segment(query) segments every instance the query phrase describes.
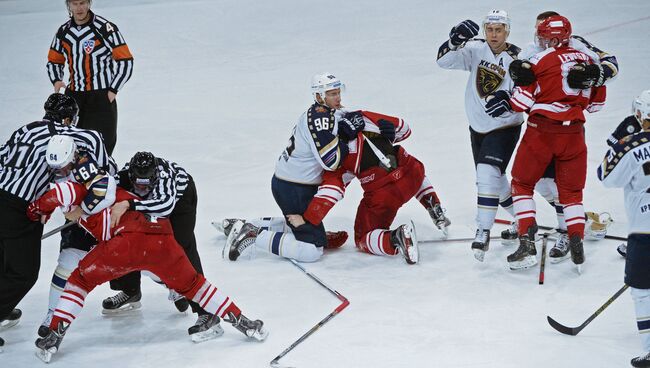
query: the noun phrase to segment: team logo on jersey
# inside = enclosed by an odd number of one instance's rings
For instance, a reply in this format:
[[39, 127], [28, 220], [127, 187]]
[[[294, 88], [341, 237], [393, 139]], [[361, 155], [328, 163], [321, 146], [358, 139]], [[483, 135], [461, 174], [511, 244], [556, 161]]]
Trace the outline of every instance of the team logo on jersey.
[[477, 69], [476, 82], [476, 87], [478, 94], [480, 98], [484, 98], [490, 94], [498, 90], [504, 79], [500, 74], [481, 65], [479, 65]]
[[93, 40], [87, 40], [82, 43], [82, 44], [84, 51], [88, 54], [90, 54], [94, 49], [95, 45], [95, 41]]
[[320, 105], [317, 105], [315, 109], [316, 112], [319, 113], [326, 113], [328, 110], [324, 107]]

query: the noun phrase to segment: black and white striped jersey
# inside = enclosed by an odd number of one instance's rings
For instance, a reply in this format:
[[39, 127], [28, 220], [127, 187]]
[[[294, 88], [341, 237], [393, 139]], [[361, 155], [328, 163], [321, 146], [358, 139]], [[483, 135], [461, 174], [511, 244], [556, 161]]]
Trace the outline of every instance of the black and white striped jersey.
[[45, 120], [28, 124], [15, 131], [6, 143], [0, 147], [0, 189], [19, 197], [29, 202], [36, 200], [49, 189], [49, 184], [54, 178], [53, 172], [49, 169], [45, 155], [50, 137], [57, 134], [71, 136], [79, 147], [89, 151], [100, 167], [113, 175], [117, 170], [117, 166], [107, 152], [100, 134], [95, 131], [66, 126]]
[[[147, 214], [159, 217], [168, 217], [172, 212], [176, 203], [183, 195], [189, 183], [190, 177], [188, 173], [181, 167], [175, 163], [156, 157], [159, 171], [159, 178], [157, 184], [149, 194], [142, 200], [134, 200], [132, 209]], [[130, 191], [134, 190], [128, 175], [129, 162], [118, 172], [118, 185]]]
[[133, 57], [124, 39], [117, 26], [102, 17], [90, 12], [91, 21], [82, 25], [77, 25], [72, 18], [58, 29], [49, 50], [47, 68], [49, 79], [53, 83], [64, 80], [64, 66], [67, 61], [69, 76], [68, 88], [73, 91], [84, 91], [108, 89], [116, 93], [123, 87], [132, 75], [133, 65]]

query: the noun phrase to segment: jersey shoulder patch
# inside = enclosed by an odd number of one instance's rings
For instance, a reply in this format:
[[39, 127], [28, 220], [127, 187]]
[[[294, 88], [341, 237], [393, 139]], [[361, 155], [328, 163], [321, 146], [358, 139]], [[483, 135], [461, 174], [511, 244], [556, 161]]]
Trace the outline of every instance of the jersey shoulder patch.
[[521, 52], [521, 48], [513, 44], [507, 43], [506, 44], [506, 50], [505, 50], [512, 58], [516, 60], [518, 58], [518, 54]]
[[317, 134], [319, 132], [326, 131], [332, 133], [334, 129], [335, 122], [335, 118], [334, 114], [335, 110], [328, 108], [319, 104], [313, 104], [307, 112], [307, 123], [309, 131], [312, 135]]

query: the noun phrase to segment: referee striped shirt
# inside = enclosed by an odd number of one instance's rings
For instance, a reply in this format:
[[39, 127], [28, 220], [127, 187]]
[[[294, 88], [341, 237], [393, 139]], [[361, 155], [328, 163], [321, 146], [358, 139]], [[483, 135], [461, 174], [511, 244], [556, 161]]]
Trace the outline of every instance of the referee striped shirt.
[[49, 79], [53, 83], [64, 80], [64, 64], [68, 63], [69, 79], [68, 88], [73, 91], [86, 91], [107, 89], [117, 93], [126, 83], [132, 75], [133, 65], [133, 57], [124, 39], [117, 26], [102, 17], [90, 12], [90, 19], [86, 24], [77, 25], [72, 18], [58, 29], [49, 50], [47, 68]]
[[[156, 158], [159, 171], [159, 179], [157, 184], [149, 194], [143, 200], [134, 200], [134, 210], [157, 217], [168, 217], [172, 212], [176, 203], [183, 195], [189, 183], [190, 177], [188, 173], [181, 167], [175, 163], [166, 160], [162, 158]], [[128, 190], [134, 190], [128, 175], [129, 164], [128, 163], [118, 173], [120, 186]]]
[[117, 168], [114, 162], [107, 152], [100, 134], [94, 131], [61, 125], [47, 120], [29, 123], [15, 131], [7, 142], [0, 147], [0, 189], [19, 197], [26, 201], [31, 202], [43, 195], [49, 188], [49, 183], [53, 181], [54, 176], [47, 163], [45, 155], [48, 143], [52, 135], [67, 135], [72, 137], [79, 148], [85, 149], [92, 154], [99, 166], [111, 173], [115, 173]]

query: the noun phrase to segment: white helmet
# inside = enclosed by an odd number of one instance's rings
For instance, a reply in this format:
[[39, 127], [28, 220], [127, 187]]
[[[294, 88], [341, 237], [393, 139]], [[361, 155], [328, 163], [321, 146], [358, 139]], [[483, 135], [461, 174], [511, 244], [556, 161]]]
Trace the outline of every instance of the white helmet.
[[312, 94], [316, 102], [318, 102], [317, 97], [317, 93], [321, 98], [324, 102], [325, 92], [336, 89], [341, 89], [343, 92], [346, 86], [341, 82], [339, 78], [330, 73], [325, 72], [327, 73], [317, 74], [312, 77], [311, 88]]
[[633, 102], [633, 112], [635, 116], [643, 129], [643, 120], [650, 120], [650, 90], [644, 90]]
[[485, 33], [485, 28], [486, 24], [503, 24], [507, 33], [511, 32], [510, 31], [510, 24], [511, 22], [507, 12], [503, 10], [491, 10], [485, 17], [482, 24]]
[[74, 139], [69, 136], [63, 135], [53, 135], [48, 144], [46, 152], [46, 160], [51, 169], [60, 169], [65, 167], [74, 161], [76, 150], [76, 145]]

